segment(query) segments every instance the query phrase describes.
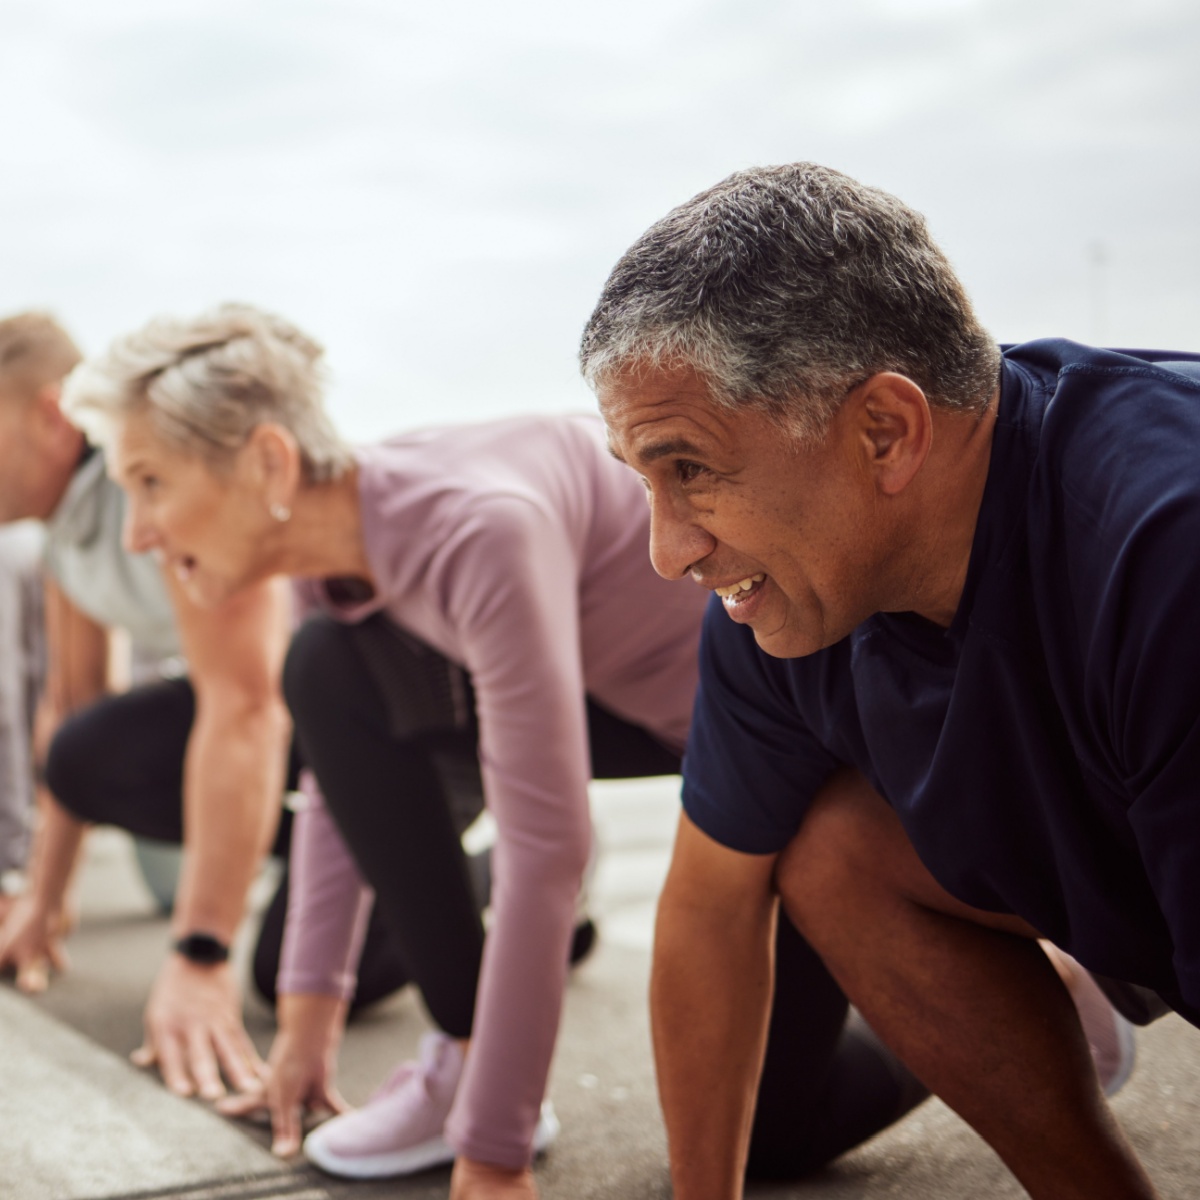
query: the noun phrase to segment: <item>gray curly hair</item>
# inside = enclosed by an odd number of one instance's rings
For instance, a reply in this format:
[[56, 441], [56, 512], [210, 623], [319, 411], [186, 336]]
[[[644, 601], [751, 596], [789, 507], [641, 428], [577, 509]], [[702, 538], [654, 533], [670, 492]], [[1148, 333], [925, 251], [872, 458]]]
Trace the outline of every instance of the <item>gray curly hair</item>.
[[249, 305], [227, 304], [191, 320], [158, 317], [137, 331], [116, 340], [103, 357], [83, 364], [70, 376], [64, 388], [63, 407], [74, 420], [103, 438], [116, 422], [134, 413], [147, 412], [157, 433], [175, 448], [202, 456], [218, 469], [224, 467], [260, 423], [275, 422], [289, 430], [299, 445], [305, 482], [318, 483], [339, 477], [353, 461], [350, 450], [340, 438], [323, 407], [322, 347], [290, 322]]
[[582, 373], [594, 389], [629, 371], [689, 366], [705, 380], [713, 402], [728, 408], [753, 407], [766, 411], [803, 441], [820, 439], [849, 388], [878, 371], [897, 371], [918, 383], [934, 406], [982, 412], [998, 383], [999, 349], [979, 323], [951, 265], [929, 236], [923, 217], [886, 193], [816, 164], [801, 163], [742, 170], [678, 207], [644, 233], [617, 263], [585, 328], [580, 353]]

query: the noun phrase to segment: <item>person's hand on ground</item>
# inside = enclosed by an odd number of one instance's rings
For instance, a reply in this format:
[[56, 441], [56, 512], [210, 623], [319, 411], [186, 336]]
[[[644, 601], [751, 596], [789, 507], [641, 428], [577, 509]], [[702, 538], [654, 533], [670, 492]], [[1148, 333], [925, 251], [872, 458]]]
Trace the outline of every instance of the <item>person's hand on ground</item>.
[[532, 1172], [529, 1168], [514, 1170], [459, 1157], [454, 1164], [451, 1181], [450, 1200], [537, 1200], [537, 1191]]
[[17, 988], [29, 995], [46, 991], [52, 971], [61, 972], [67, 970], [68, 962], [63, 943], [70, 923], [63, 913], [50, 911], [27, 893], [14, 898], [0, 928], [0, 970], [15, 970]]
[[350, 1107], [340, 1094], [333, 1081], [333, 1055], [324, 1038], [313, 1039], [283, 1029], [276, 1038], [270, 1052], [266, 1080], [249, 1090], [218, 1102], [217, 1109], [225, 1116], [244, 1117], [263, 1111], [269, 1112], [272, 1130], [272, 1152], [281, 1157], [290, 1157], [301, 1149], [304, 1115], [328, 1116], [347, 1111]]
[[259, 1083], [265, 1068], [242, 1023], [240, 993], [229, 964], [197, 965], [177, 954], [170, 954], [155, 981], [143, 1016], [144, 1042], [130, 1057], [138, 1067], [157, 1065], [168, 1089], [181, 1096], [196, 1094], [211, 1101], [225, 1095], [222, 1074], [237, 1091], [249, 1091]]

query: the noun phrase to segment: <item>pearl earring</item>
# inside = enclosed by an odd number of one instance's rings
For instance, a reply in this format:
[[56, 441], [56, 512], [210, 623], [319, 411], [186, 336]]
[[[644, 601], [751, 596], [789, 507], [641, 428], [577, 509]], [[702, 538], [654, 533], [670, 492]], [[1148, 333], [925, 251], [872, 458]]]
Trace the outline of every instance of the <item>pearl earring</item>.
[[291, 516], [291, 509], [285, 505], [278, 503], [272, 503], [269, 508], [270, 515], [278, 522], [283, 523], [287, 522]]

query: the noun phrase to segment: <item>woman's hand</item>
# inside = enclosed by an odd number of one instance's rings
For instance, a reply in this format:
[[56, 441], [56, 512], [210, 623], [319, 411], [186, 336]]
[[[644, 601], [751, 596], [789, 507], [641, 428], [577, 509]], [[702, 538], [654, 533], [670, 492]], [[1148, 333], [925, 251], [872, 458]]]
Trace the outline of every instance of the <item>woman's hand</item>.
[[216, 1107], [223, 1115], [245, 1117], [264, 1110], [269, 1113], [272, 1130], [272, 1153], [286, 1158], [300, 1151], [303, 1132], [303, 1119], [306, 1113], [326, 1116], [346, 1111], [349, 1106], [335, 1087], [336, 1059], [347, 1008], [346, 1003], [333, 997], [317, 995], [281, 995], [278, 1006], [280, 1030], [271, 1049], [264, 1084], [219, 1102]]
[[527, 1167], [514, 1170], [459, 1157], [455, 1162], [451, 1180], [450, 1200], [537, 1200], [537, 1191], [531, 1169]]

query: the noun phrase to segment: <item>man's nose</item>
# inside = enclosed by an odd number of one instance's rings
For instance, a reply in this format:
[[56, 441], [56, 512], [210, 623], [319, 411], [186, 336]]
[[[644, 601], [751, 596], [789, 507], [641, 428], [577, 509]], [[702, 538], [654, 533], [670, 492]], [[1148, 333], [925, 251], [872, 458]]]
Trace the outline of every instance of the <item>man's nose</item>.
[[706, 531], [696, 524], [686, 501], [670, 496], [657, 496], [651, 492], [650, 501], [651, 512], [650, 555], [653, 567], [660, 576], [672, 580], [683, 578], [693, 565], [704, 559], [715, 547], [715, 539]]

